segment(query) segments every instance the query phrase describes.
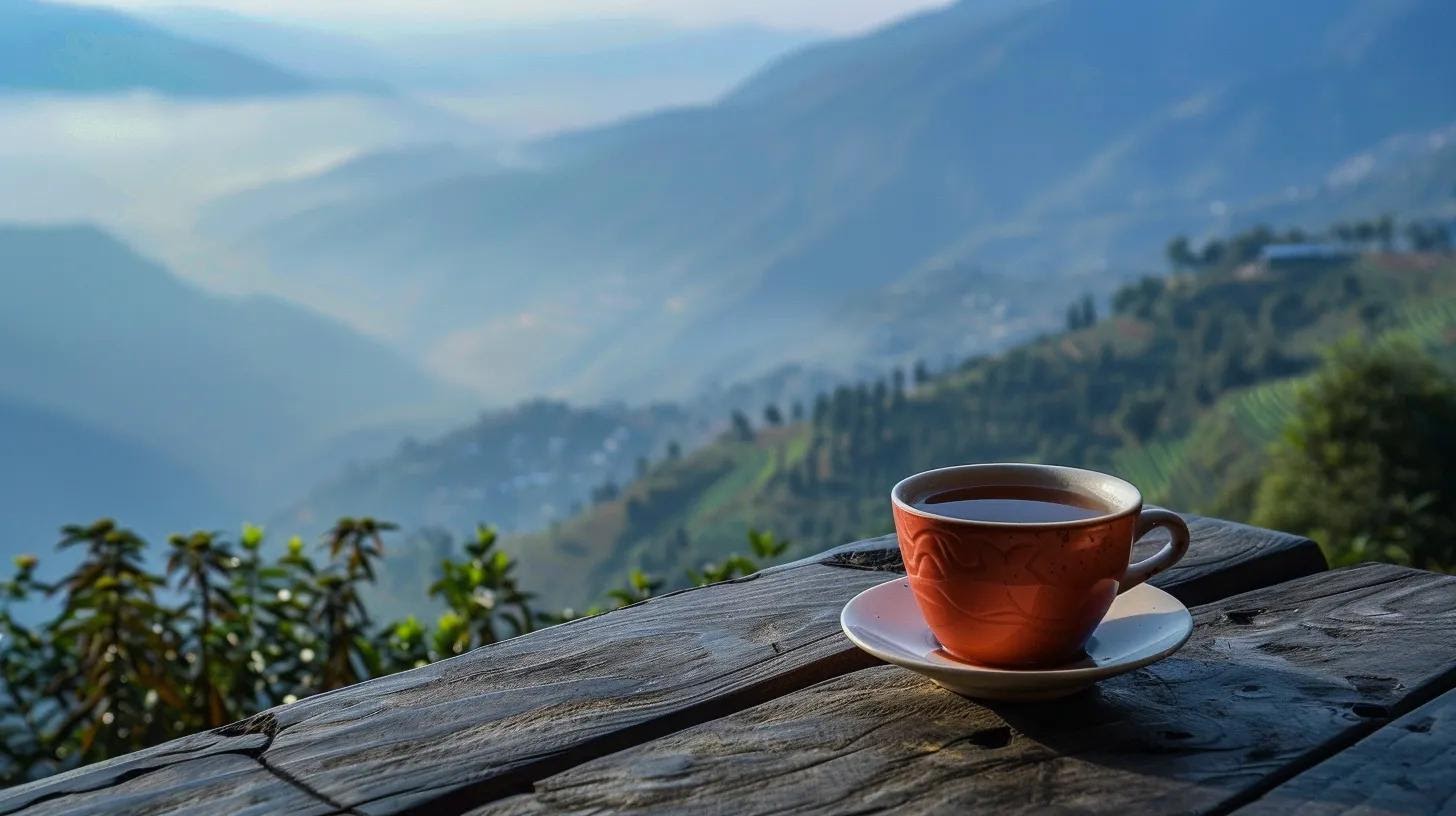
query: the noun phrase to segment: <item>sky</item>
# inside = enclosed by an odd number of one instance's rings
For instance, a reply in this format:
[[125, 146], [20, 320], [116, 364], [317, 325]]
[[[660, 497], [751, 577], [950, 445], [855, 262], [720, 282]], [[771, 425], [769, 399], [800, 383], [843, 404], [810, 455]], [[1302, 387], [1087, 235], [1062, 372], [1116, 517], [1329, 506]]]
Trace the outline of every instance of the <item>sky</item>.
[[414, 0], [405, 3], [400, 0], [78, 0], [84, 2], [127, 9], [184, 5], [203, 6], [256, 16], [316, 23], [363, 23], [370, 19], [401, 19], [416, 23], [470, 20], [478, 23], [525, 24], [555, 20], [621, 17], [642, 18], [692, 26], [750, 22], [774, 27], [815, 29], [843, 33], [859, 32], [915, 11], [946, 5], [948, 0]]

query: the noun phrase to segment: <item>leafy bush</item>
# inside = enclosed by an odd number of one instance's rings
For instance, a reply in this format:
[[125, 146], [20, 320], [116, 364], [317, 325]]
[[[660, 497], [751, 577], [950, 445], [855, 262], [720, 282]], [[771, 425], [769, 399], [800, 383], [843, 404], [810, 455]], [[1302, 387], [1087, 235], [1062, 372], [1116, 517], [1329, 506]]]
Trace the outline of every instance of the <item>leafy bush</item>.
[[1456, 568], [1456, 473], [1450, 469], [1456, 458], [1456, 382], [1414, 344], [1395, 342], [1368, 347], [1353, 343], [1339, 345], [1297, 399], [1297, 408], [1258, 491], [1254, 519], [1257, 524], [1304, 533], [1323, 543], [1332, 562], [1339, 564], [1374, 558], [1426, 568]]
[[[370, 616], [364, 594], [385, 551], [383, 538], [395, 525], [368, 517], [337, 521], [320, 546], [328, 560], [316, 563], [297, 536], [289, 540], [276, 560], [263, 559], [264, 530], [245, 524], [236, 542], [215, 531], [170, 536], [162, 574], [148, 569], [147, 541], [109, 519], [63, 528], [59, 548], [84, 548], [81, 564], [54, 584], [39, 580], [35, 556], [16, 557], [14, 578], [0, 585], [0, 783], [12, 784], [131, 751], [202, 729], [214, 728], [272, 706], [458, 654], [580, 615], [569, 610], [545, 614], [531, 607], [532, 596], [515, 581], [515, 561], [498, 548], [495, 530], [479, 524], [457, 558], [444, 558], [428, 594], [441, 598], [447, 607], [432, 629], [413, 617], [380, 625]], [[737, 555], [690, 577], [701, 585], [758, 570], [757, 560], [781, 556], [789, 543], [755, 530], [748, 533], [753, 557]], [[608, 593], [617, 607], [650, 599], [663, 582], [633, 569], [627, 587]], [[57, 600], [55, 616], [37, 625], [24, 624], [15, 609], [46, 597]]]

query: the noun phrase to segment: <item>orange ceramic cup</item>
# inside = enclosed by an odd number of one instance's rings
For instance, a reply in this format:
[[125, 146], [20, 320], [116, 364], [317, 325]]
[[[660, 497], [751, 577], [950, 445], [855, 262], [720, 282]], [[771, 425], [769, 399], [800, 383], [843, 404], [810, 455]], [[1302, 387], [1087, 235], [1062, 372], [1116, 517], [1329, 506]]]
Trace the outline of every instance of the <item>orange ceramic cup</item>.
[[[1035, 464], [986, 464], [953, 467], [919, 473], [896, 484], [891, 495], [896, 528], [911, 587], [925, 621], [945, 652], [961, 660], [979, 664], [1013, 667], [1053, 666], [1076, 658], [1117, 595], [1175, 564], [1188, 551], [1189, 535], [1184, 520], [1167, 510], [1143, 509], [1140, 491], [1123, 479], [1087, 470]], [[914, 504], [948, 489], [1004, 485], [1013, 495], [1017, 486], [1052, 488], [1078, 494], [1107, 512], [1077, 521], [1021, 523], [972, 521], [932, 513]], [[1129, 565], [1132, 542], [1159, 526], [1170, 530], [1171, 542], [1145, 561]]]

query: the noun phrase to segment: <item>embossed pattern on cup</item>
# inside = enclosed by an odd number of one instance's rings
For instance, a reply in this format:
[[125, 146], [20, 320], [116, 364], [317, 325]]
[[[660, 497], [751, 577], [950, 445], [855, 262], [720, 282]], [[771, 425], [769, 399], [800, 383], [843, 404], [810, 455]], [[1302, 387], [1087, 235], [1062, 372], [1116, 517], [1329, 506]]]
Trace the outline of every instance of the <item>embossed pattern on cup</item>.
[[977, 529], [971, 522], [954, 531], [936, 520], [909, 514], [895, 507], [895, 522], [911, 586], [927, 623], [947, 652], [960, 659], [994, 665], [1027, 665], [1062, 662], [1077, 655], [1118, 594], [1119, 580], [1129, 561], [1135, 516], [1128, 515], [1088, 528], [1007, 530]]
[[[1076, 658], [1118, 594], [1175, 563], [1186, 551], [1189, 536], [1181, 518], [1162, 510], [1143, 510], [1139, 491], [1120, 479], [1091, 471], [1040, 465], [967, 465], [926, 472], [902, 481], [891, 494], [894, 520], [911, 588], [927, 624], [947, 654], [967, 662], [996, 666], [1051, 666]], [[1080, 492], [1107, 508], [1107, 513], [1086, 520], [1032, 523], [985, 522], [942, 516], [912, 506], [917, 492], [976, 485], [1036, 485]], [[1173, 541], [1154, 557], [1129, 566], [1133, 540], [1154, 527], [1167, 527]]]

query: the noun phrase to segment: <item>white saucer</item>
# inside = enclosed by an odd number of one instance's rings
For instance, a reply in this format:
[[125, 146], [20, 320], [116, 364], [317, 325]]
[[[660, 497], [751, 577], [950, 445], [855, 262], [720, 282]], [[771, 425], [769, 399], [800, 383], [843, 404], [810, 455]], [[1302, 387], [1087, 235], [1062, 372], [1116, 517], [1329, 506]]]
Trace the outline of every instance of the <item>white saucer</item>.
[[863, 591], [846, 604], [841, 614], [841, 626], [849, 639], [866, 652], [885, 661], [922, 673], [943, 687], [969, 697], [1009, 701], [1047, 700], [1069, 695], [1102, 680], [1146, 666], [1178, 650], [1189, 638], [1193, 625], [1190, 613], [1180, 601], [1156, 587], [1144, 583], [1118, 596], [1086, 646], [1084, 658], [1050, 669], [1039, 670], [990, 668], [966, 663], [946, 655], [922, 618], [906, 578], [900, 578]]

